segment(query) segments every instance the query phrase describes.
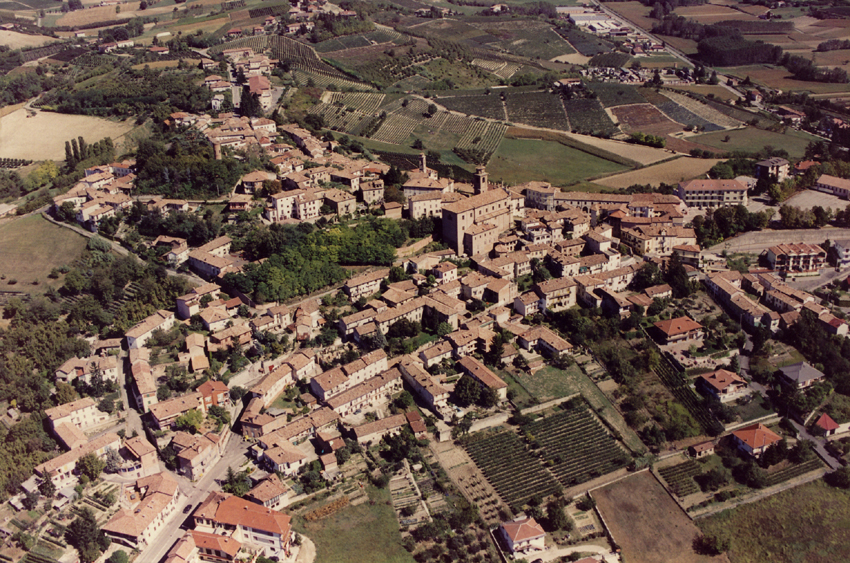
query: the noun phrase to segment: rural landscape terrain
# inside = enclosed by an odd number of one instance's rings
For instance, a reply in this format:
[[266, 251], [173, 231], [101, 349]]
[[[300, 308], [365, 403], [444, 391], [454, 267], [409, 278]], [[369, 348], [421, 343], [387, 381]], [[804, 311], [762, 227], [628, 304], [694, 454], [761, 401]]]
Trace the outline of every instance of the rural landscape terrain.
[[441, 562], [814, 563], [850, 560], [850, 9], [844, 0], [676, 0], [671, 2], [578, 0], [0, 0], [0, 563], [437, 563]]

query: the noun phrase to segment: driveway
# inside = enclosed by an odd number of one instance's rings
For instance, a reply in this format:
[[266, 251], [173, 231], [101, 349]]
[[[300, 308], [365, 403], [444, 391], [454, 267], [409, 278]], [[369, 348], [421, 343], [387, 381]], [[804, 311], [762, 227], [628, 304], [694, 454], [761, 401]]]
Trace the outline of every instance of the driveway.
[[545, 562], [554, 561], [561, 557], [567, 556], [574, 553], [594, 553], [601, 557], [598, 561], [605, 561], [609, 563], [620, 562], [619, 555], [611, 552], [609, 548], [605, 548], [593, 545], [585, 545], [583, 546], [566, 547], [555, 549], [549, 549], [542, 553], [539, 552], [527, 555], [525, 560], [535, 561], [539, 559]]

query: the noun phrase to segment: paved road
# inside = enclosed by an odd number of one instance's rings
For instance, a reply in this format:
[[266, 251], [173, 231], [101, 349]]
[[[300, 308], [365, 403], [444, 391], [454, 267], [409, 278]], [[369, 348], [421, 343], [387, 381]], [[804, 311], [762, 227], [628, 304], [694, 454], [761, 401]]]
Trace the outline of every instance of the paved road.
[[247, 446], [240, 435], [232, 435], [219, 462], [214, 466], [196, 484], [184, 477], [171, 473], [178, 482], [180, 490], [185, 496], [171, 520], [163, 530], [141, 554], [138, 560], [147, 563], [156, 563], [164, 557], [178, 539], [184, 535], [185, 530], [180, 527], [190, 516], [182, 513], [183, 507], [190, 505], [195, 507], [207, 496], [209, 491], [219, 490], [216, 481], [225, 477], [228, 467], [232, 466], [237, 471], [247, 460], [246, 454]]

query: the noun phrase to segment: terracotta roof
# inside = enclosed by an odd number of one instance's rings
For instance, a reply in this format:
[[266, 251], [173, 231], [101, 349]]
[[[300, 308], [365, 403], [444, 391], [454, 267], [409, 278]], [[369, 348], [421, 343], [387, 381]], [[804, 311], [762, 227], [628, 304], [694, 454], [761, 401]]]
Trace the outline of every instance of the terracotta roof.
[[737, 430], [732, 433], [737, 439], [751, 448], [755, 449], [769, 446], [777, 442], [781, 441], [781, 437], [765, 426], [760, 423], [757, 423]]
[[95, 406], [94, 400], [89, 397], [85, 397], [80, 399], [45, 410], [45, 414], [52, 420], [60, 419], [70, 415], [74, 412]]
[[458, 363], [464, 370], [489, 388], [496, 389], [506, 388], [507, 384], [483, 364], [476, 359], [470, 356], [464, 356]]
[[208, 496], [201, 504], [195, 512], [195, 517], [199, 516], [214, 520], [218, 524], [247, 527], [280, 535], [285, 537], [290, 533], [291, 528], [289, 516], [225, 493], [210, 492]]
[[820, 416], [816, 422], [817, 426], [826, 431], [835, 430], [839, 428], [839, 424], [834, 421], [828, 414], [825, 413]]
[[679, 318], [657, 322], [653, 325], [668, 337], [684, 334], [694, 330], [703, 328], [702, 325], [693, 320], [688, 317], [679, 317]]
[[724, 369], [720, 369], [713, 372], [703, 374], [699, 377], [707, 384], [718, 391], [722, 391], [731, 385], [736, 384], [746, 384], [745, 380], [733, 372]]
[[229, 537], [203, 532], [196, 530], [189, 531], [198, 549], [209, 549], [227, 553], [233, 559], [242, 547], [241, 542]]
[[501, 526], [509, 538], [514, 542], [524, 541], [540, 537], [545, 536], [545, 532], [539, 524], [532, 518], [524, 519], [503, 523]]
[[354, 428], [353, 431], [358, 439], [378, 432], [401, 427], [408, 423], [405, 414], [398, 414], [368, 423], [362, 425]]
[[736, 180], [704, 180], [696, 179], [680, 183], [679, 187], [686, 191], [747, 191], [747, 186]]
[[261, 503], [267, 502], [274, 498], [287, 493], [289, 489], [282, 483], [276, 474], [272, 473], [268, 477], [264, 479], [248, 492], [247, 496], [257, 500]]

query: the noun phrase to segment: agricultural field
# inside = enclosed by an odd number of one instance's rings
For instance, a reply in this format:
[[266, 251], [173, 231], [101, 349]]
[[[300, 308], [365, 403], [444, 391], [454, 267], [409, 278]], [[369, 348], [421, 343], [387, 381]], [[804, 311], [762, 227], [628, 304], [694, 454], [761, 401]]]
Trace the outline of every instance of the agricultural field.
[[672, 492], [681, 498], [700, 491], [694, 477], [702, 473], [699, 465], [691, 459], [684, 462], [671, 466], [663, 467], [657, 471], [667, 484]]
[[570, 125], [560, 96], [544, 92], [526, 92], [524, 93], [505, 93], [505, 102], [509, 121], [537, 127], [570, 131]]
[[0, 30], [0, 45], [8, 46], [11, 49], [18, 49], [43, 46], [57, 41], [55, 38], [41, 35], [33, 35], [4, 30]]
[[516, 184], [533, 180], [549, 182], [557, 186], [566, 186], [590, 178], [625, 170], [626, 166], [595, 156], [557, 142], [527, 139], [513, 139], [505, 138], [488, 163], [488, 171], [492, 180], [512, 184]]
[[472, 61], [472, 64], [485, 70], [505, 80], [509, 79], [520, 69], [522, 65], [512, 62], [477, 58]]
[[[675, 11], [676, 14], [686, 18], [691, 19], [705, 25], [713, 24], [722, 21], [759, 21], [756, 15], [744, 13], [743, 11], [725, 6], [706, 4], [708, 5], [677, 7]], [[762, 9], [762, 13], [766, 10]]]
[[511, 38], [491, 45], [515, 55], [535, 59], [550, 60], [560, 56], [574, 54], [576, 50], [549, 26], [543, 28], [520, 30], [510, 32]]
[[811, 82], [794, 79], [789, 71], [785, 67], [763, 64], [758, 65], [752, 65], [717, 69], [718, 73], [727, 74], [742, 79], [749, 77], [754, 83], [769, 87], [781, 89], [787, 91], [806, 91], [816, 94], [839, 93], [847, 93], [847, 84], [833, 84], [818, 82]]
[[389, 489], [368, 488], [369, 501], [356, 505], [350, 505], [330, 516], [309, 523], [301, 516], [293, 517], [293, 528], [311, 539], [316, 547], [316, 560], [329, 563], [413, 563], [413, 557], [401, 546], [401, 538], [395, 513], [391, 505]]
[[818, 480], [736, 508], [695, 521], [705, 534], [717, 534], [730, 540], [729, 558], [736, 563], [759, 563], [765, 561], [776, 563], [788, 563], [826, 561], [850, 561], [850, 544], [846, 541], [850, 533], [850, 525], [846, 508], [850, 502], [850, 492], [831, 487], [822, 481]]
[[743, 124], [739, 121], [728, 116], [686, 95], [671, 91], [666, 91], [662, 94], [676, 104], [702, 119], [706, 121], [714, 127], [725, 128], [732, 128], [739, 127]]
[[632, 563], [658, 563], [662, 562], [691, 563], [729, 563], [729, 559], [724, 555], [713, 557], [697, 555], [691, 544], [700, 531], [649, 471], [643, 471], [613, 484], [593, 491], [592, 494], [615, 542], [621, 547], [624, 559]]
[[580, 54], [587, 57], [593, 57], [594, 55], [611, 52], [614, 46], [611, 43], [594, 35], [583, 32], [578, 29], [561, 29], [557, 32]]
[[617, 119], [617, 120], [624, 132], [633, 132], [638, 131], [658, 135], [664, 135], [682, 130], [682, 126], [672, 121], [654, 106], [650, 104], [639, 104], [619, 106], [610, 109]]
[[120, 13], [116, 14], [114, 6], [104, 6], [102, 7], [95, 7], [69, 12], [65, 14], [57, 20], [57, 25], [70, 27], [94, 24], [102, 22], [110, 22], [122, 20], [128, 20], [138, 15], [134, 12], [129, 10], [122, 10]]
[[563, 100], [563, 102], [572, 131], [584, 134], [603, 133], [612, 133], [616, 132], [616, 127], [598, 100], [586, 98], [575, 98], [568, 100]]
[[435, 98], [435, 103], [443, 106], [450, 110], [460, 112], [468, 115], [481, 116], [486, 118], [506, 121], [507, 119], [505, 108], [500, 96], [495, 93], [487, 95], [455, 96], [448, 96]]
[[413, 119], [402, 115], [394, 114], [389, 114], [375, 133], [371, 137], [376, 140], [381, 142], [393, 144], [400, 144], [405, 141], [419, 124], [420, 120]]
[[[60, 287], [63, 283], [61, 279], [52, 280], [48, 276], [53, 269], [66, 265], [71, 265], [86, 247], [87, 239], [62, 227], [54, 225], [38, 214], [23, 218], [9, 220], [0, 226], [0, 274], [7, 278], [0, 281], [0, 290], [21, 291], [33, 293], [42, 293], [50, 286]], [[13, 286], [8, 282], [14, 279], [18, 281]], [[38, 286], [32, 285], [36, 280], [40, 281]]]
[[689, 157], [681, 157], [669, 161], [639, 169], [598, 179], [593, 182], [607, 188], [622, 189], [636, 184], [657, 186], [662, 183], [673, 184], [690, 179], [696, 178], [703, 175], [715, 164], [721, 160], [717, 159], [700, 159]]
[[725, 101], [729, 101], [739, 99], [735, 95], [726, 88], [719, 85], [703, 85], [689, 84], [687, 85], [672, 85], [667, 88], [675, 90], [695, 93], [705, 96], [712, 95], [716, 98]]
[[632, 459], [584, 404], [578, 407], [569, 409], [537, 421], [524, 427], [536, 440], [550, 470], [565, 487], [571, 487], [616, 470], [626, 465]]
[[639, 90], [636, 87], [614, 83], [589, 83], [587, 86], [597, 95], [598, 99], [605, 108], [623, 105], [645, 103], [646, 101]]
[[484, 474], [488, 481], [496, 489], [503, 501], [517, 511], [533, 496], [545, 497], [554, 493], [557, 487], [557, 482], [526, 449], [525, 444], [514, 432], [509, 431], [485, 435], [479, 434], [472, 436], [464, 445], [467, 452]]
[[33, 117], [27, 117], [27, 112], [22, 108], [0, 119], [0, 131], [15, 131], [16, 135], [0, 134], [0, 157], [9, 158], [20, 158], [34, 160], [64, 160], [64, 142], [83, 134], [88, 142], [95, 142], [106, 137], [111, 137], [118, 146], [121, 137], [134, 127], [132, 120], [122, 121], [113, 121], [97, 117], [63, 114], [40, 111]]
[[457, 149], [479, 151], [489, 156], [496, 151], [504, 136], [507, 126], [500, 123], [496, 123], [480, 120], [474, 120], [461, 138], [457, 145]]
[[[803, 157], [808, 144], [819, 139], [807, 133], [788, 128], [784, 133], [767, 131], [751, 127], [741, 129], [709, 133], [688, 137], [689, 140], [723, 151], [754, 151], [759, 150], [766, 146], [770, 146], [787, 150], [791, 158], [799, 159]], [[724, 140], [728, 135], [729, 141]]]

